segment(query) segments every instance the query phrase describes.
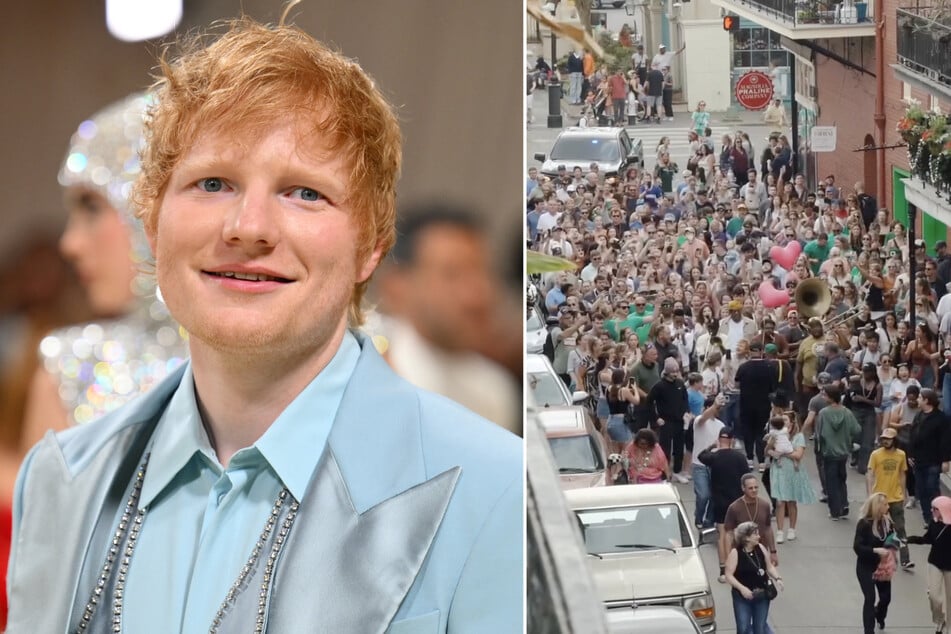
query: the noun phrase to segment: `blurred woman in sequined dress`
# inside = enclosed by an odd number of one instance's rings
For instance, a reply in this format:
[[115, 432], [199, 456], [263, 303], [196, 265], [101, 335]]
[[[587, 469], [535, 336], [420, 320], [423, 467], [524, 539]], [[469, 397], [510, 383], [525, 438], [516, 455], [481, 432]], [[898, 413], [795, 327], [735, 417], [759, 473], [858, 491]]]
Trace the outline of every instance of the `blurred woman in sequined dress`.
[[95, 419], [148, 390], [182, 362], [187, 354], [184, 336], [157, 295], [155, 281], [148, 264], [152, 255], [140, 223], [134, 216], [128, 196], [139, 171], [139, 152], [143, 142], [143, 118], [150, 101], [146, 94], [135, 94], [111, 105], [80, 124], [72, 140], [59, 176], [69, 217], [59, 244], [62, 252], [76, 270], [91, 305], [102, 321], [79, 324], [52, 332], [40, 345], [41, 368], [32, 381], [24, 428], [23, 449], [30, 447], [49, 429], [56, 430]]

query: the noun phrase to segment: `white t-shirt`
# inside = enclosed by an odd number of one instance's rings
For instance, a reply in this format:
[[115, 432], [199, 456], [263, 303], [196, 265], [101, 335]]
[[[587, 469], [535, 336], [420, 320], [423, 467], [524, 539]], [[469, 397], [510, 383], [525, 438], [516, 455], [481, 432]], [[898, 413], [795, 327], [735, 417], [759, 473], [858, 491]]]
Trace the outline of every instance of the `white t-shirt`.
[[877, 366], [883, 353], [881, 349], [873, 352], [864, 348], [854, 353], [852, 361], [860, 366], [866, 363], [872, 363]]
[[692, 465], [702, 465], [698, 459], [699, 454], [705, 449], [711, 446], [716, 442], [721, 429], [726, 425], [717, 418], [712, 418], [701, 423], [694, 420], [694, 448], [691, 461]]
[[667, 52], [659, 53], [654, 56], [652, 60], [652, 66], [656, 65], [658, 69], [662, 70], [666, 67], [671, 67], [673, 57], [675, 53]]
[[723, 383], [722, 371], [718, 368], [715, 369], [708, 367], [701, 372], [703, 391], [706, 396], [717, 396], [722, 390], [722, 381]]
[[743, 338], [744, 332], [744, 322], [742, 319], [738, 322], [730, 318], [728, 321], [728, 331], [726, 344], [726, 348], [735, 354], [737, 343]]

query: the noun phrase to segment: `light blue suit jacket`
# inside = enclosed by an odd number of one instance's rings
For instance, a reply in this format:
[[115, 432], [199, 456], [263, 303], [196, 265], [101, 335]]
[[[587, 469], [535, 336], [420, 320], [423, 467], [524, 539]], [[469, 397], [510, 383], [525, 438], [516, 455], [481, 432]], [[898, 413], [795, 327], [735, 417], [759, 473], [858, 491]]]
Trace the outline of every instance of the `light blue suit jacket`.
[[[523, 465], [521, 440], [442, 397], [418, 389], [396, 376], [363, 337], [362, 353], [340, 407], [328, 441], [275, 574], [267, 617], [267, 632], [399, 633], [521, 633], [523, 596]], [[92, 424], [49, 435], [30, 452], [19, 475], [15, 496], [14, 539], [8, 575], [9, 634], [73, 631], [91, 590], [135, 469], [159, 417], [185, 371], [181, 369], [142, 398]]]

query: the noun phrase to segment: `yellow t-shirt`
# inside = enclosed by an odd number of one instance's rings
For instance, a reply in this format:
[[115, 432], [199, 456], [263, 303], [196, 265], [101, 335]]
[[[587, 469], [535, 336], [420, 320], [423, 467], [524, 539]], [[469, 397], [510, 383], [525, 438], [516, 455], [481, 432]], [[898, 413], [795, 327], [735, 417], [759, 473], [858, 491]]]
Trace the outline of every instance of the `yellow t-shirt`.
[[818, 357], [815, 351], [816, 346], [825, 342], [819, 339], [814, 338], [810, 335], [801, 341], [797, 357], [797, 361], [802, 370], [802, 384], [811, 387], [815, 387], [818, 370]]
[[900, 502], [904, 500], [904, 492], [901, 480], [901, 474], [907, 471], [907, 462], [905, 452], [900, 449], [891, 449], [879, 448], [872, 452], [869, 459], [868, 470], [874, 474], [875, 480], [874, 492], [885, 494], [888, 503]]

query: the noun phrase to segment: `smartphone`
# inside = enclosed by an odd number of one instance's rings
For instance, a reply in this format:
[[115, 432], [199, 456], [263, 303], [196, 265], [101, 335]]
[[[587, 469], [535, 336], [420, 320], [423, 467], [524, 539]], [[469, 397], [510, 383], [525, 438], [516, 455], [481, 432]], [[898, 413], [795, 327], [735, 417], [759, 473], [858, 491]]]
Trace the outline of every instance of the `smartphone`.
[[725, 352], [725, 357], [727, 360], [731, 360], [732, 356], [732, 350], [730, 349], [726, 349]]

